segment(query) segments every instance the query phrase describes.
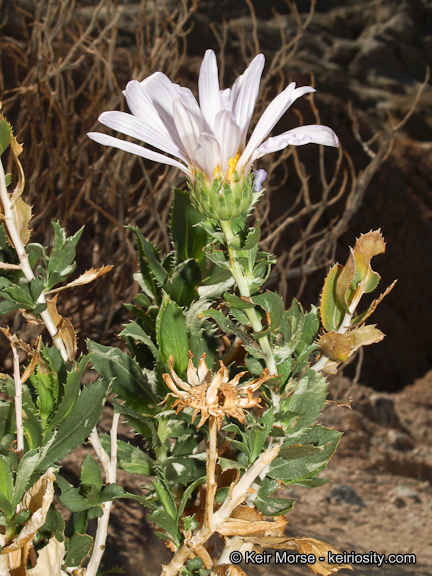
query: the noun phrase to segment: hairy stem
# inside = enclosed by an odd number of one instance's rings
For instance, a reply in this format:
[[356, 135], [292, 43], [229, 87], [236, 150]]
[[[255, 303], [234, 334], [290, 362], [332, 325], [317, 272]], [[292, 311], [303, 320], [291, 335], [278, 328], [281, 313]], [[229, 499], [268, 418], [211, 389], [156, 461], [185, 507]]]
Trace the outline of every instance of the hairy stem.
[[[250, 298], [251, 294], [250, 287], [241, 265], [238, 261], [236, 250], [232, 246], [232, 241], [235, 237], [230, 221], [221, 221], [220, 224], [226, 239], [227, 243], [231, 272], [241, 295], [246, 298]], [[277, 374], [277, 370], [273, 352], [267, 335], [258, 339], [261, 349], [265, 356], [266, 365], [271, 374]], [[263, 330], [263, 326], [255, 308], [250, 308], [245, 310], [254, 331], [259, 332]]]

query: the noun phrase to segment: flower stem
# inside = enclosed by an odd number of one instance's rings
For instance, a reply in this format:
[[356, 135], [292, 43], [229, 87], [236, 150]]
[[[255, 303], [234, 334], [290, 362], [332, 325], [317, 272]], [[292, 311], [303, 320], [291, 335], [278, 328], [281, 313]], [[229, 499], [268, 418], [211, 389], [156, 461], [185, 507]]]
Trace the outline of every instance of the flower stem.
[[[237, 257], [237, 251], [232, 245], [235, 235], [230, 221], [220, 221], [221, 227], [226, 239], [229, 257], [231, 273], [238, 287], [241, 296], [247, 298], [251, 298], [251, 293], [250, 286]], [[270, 374], [277, 374], [277, 370], [274, 355], [269, 340], [267, 336], [262, 336], [258, 341], [260, 345], [261, 349], [265, 356], [266, 365], [269, 370]], [[255, 308], [249, 308], [245, 310], [252, 327], [255, 332], [259, 332], [263, 330], [263, 326]]]
[[207, 454], [206, 472], [207, 480], [205, 515], [205, 524], [212, 533], [213, 531], [214, 501], [217, 489], [217, 486], [215, 478], [215, 472], [217, 459], [218, 455], [217, 450], [217, 438], [218, 422], [216, 417], [210, 415], [209, 424], [209, 444]]

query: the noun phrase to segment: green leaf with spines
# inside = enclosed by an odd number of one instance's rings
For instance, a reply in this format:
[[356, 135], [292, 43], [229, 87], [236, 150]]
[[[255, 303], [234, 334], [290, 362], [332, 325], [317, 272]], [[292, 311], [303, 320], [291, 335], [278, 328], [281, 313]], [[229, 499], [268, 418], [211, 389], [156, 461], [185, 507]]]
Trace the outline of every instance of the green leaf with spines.
[[125, 493], [124, 487], [117, 484], [113, 483], [105, 486], [103, 490], [100, 493], [98, 499], [98, 503], [101, 504], [105, 502], [112, 501], [119, 499], [124, 497]]
[[40, 457], [40, 451], [36, 448], [25, 453], [20, 461], [15, 480], [13, 503], [14, 507], [17, 506], [25, 492], [29, 487], [30, 480], [38, 464]]
[[78, 363], [73, 363], [72, 370], [67, 372], [66, 379], [62, 392], [62, 395], [58, 402], [58, 407], [55, 412], [51, 414], [50, 418], [44, 430], [45, 437], [66, 418], [73, 410], [79, 395], [81, 379], [90, 360], [90, 355], [87, 355], [80, 358]]
[[208, 259], [220, 268], [230, 271], [231, 268], [228, 256], [225, 251], [215, 248], [213, 244], [209, 244], [205, 249], [205, 254]]
[[200, 313], [199, 318], [208, 317], [213, 318], [218, 324], [222, 331], [229, 334], [236, 334], [242, 342], [246, 351], [256, 358], [265, 358], [264, 354], [257, 343], [245, 332], [231, 320], [224, 315], [220, 310], [210, 309]]
[[130, 338], [145, 345], [151, 352], [156, 363], [162, 361], [160, 353], [157, 347], [151, 338], [138, 323], [134, 322], [129, 322], [126, 326], [123, 331], [118, 336], [123, 339]]
[[221, 469], [223, 472], [227, 470], [234, 469], [243, 469], [246, 467], [237, 461], [221, 457], [219, 457], [218, 460], [218, 464], [220, 465]]
[[296, 484], [315, 477], [327, 464], [336, 449], [342, 433], [319, 425], [315, 425], [306, 430], [303, 434], [296, 438], [292, 438], [282, 445], [279, 454], [270, 466], [268, 474], [269, 477], [280, 480], [287, 484]]
[[240, 324], [245, 326], [249, 326], [252, 324], [251, 323], [248, 317], [244, 311], [242, 310], [234, 308], [230, 308], [230, 313], [239, 325]]
[[103, 484], [102, 477], [100, 467], [99, 465], [90, 454], [87, 454], [83, 461], [81, 465], [81, 472], [80, 481], [82, 485], [90, 485], [95, 487], [97, 491], [101, 491]]
[[162, 304], [157, 318], [156, 327], [156, 335], [158, 347], [160, 351], [163, 362], [168, 365], [170, 356], [174, 357], [174, 369], [178, 375], [183, 375], [187, 368], [189, 347], [188, 335], [185, 317], [181, 308], [164, 293]]
[[22, 304], [15, 304], [13, 301], [5, 300], [1, 302], [0, 303], [0, 315], [6, 315], [19, 309], [23, 307]]
[[154, 532], [158, 537], [162, 539], [169, 539], [174, 543], [176, 547], [180, 547], [181, 543], [181, 537], [178, 525], [175, 521], [169, 514], [162, 510], [156, 510], [147, 518], [161, 528], [166, 531], [167, 535], [160, 532]]
[[32, 309], [35, 305], [35, 303], [30, 292], [29, 285], [27, 284], [20, 285], [16, 284], [4, 277], [0, 277], [0, 292], [1, 296], [7, 300], [15, 303], [20, 304], [20, 306], [28, 309]]
[[247, 419], [253, 423], [247, 427], [247, 438], [250, 455], [250, 466], [254, 463], [260, 454], [267, 440], [273, 425], [274, 419], [273, 409], [270, 406], [258, 420], [256, 420], [251, 413]]
[[280, 485], [278, 481], [267, 477], [265, 477], [262, 481], [258, 491], [258, 496], [262, 498], [267, 498], [273, 494], [279, 487]]
[[262, 294], [251, 297], [251, 300], [258, 305], [268, 313], [270, 317], [270, 326], [265, 330], [258, 332], [253, 335], [254, 339], [258, 339], [269, 334], [278, 328], [281, 323], [284, 311], [284, 304], [282, 298], [276, 293], [267, 291]]
[[12, 526], [24, 525], [28, 520], [32, 514], [31, 510], [26, 509], [22, 511], [16, 515], [14, 519], [12, 520], [11, 525]]
[[[46, 516], [44, 525], [40, 528], [39, 532], [43, 537], [47, 542], [53, 534], [58, 539], [61, 543], [64, 539], [64, 535], [65, 523], [62, 515], [60, 511], [55, 508], [54, 505], [51, 505]], [[60, 477], [58, 474], [56, 478]]]
[[151, 439], [154, 434], [154, 424], [153, 419], [149, 417], [143, 416], [136, 411], [123, 404], [121, 404], [114, 399], [114, 411], [124, 416], [128, 423], [133, 429], [136, 433], [140, 434], [144, 438]]
[[12, 518], [14, 514], [14, 510], [9, 500], [0, 492], [0, 511], [3, 512], [8, 519]]
[[337, 331], [341, 324], [345, 315], [344, 304], [339, 301], [336, 294], [337, 281], [343, 270], [343, 266], [336, 264], [331, 269], [326, 278], [321, 298], [321, 304], [320, 309], [321, 321], [324, 327], [327, 332]]
[[230, 309], [234, 308], [242, 310], [250, 309], [254, 308], [254, 304], [248, 300], [239, 297], [235, 295], [228, 292], [225, 292], [223, 296], [226, 301], [230, 307]]
[[92, 537], [86, 534], [73, 534], [73, 536], [66, 540], [66, 552], [64, 562], [67, 567], [81, 567], [83, 562], [90, 554], [93, 543]]
[[205, 474], [205, 460], [201, 461], [195, 457], [191, 457], [190, 454], [186, 456], [169, 457], [164, 463], [164, 467], [167, 479], [171, 482], [186, 486], [200, 478]]
[[[171, 448], [171, 452], [170, 456], [175, 457], [184, 456], [188, 456], [193, 453], [194, 450], [199, 443], [199, 435], [193, 433], [195, 431], [191, 427], [191, 433], [178, 436], [177, 441]], [[170, 433], [170, 438], [174, 437]]]
[[2, 155], [8, 147], [12, 138], [12, 130], [10, 125], [8, 121], [0, 114], [0, 155]]
[[100, 416], [105, 405], [106, 396], [108, 392], [109, 381], [105, 380], [100, 380], [89, 385], [83, 389], [76, 403], [74, 411], [62, 422], [58, 430], [46, 445], [41, 454], [41, 460], [38, 466], [38, 471], [44, 472], [52, 465], [74, 449], [86, 439], [99, 420]]
[[164, 285], [164, 289], [173, 301], [174, 301], [180, 306], [190, 306], [192, 302], [198, 299], [198, 292], [197, 288], [200, 284], [201, 280], [201, 272], [198, 263], [193, 259], [189, 259], [177, 265], [174, 269], [170, 277]]
[[265, 364], [261, 361], [259, 359], [255, 358], [249, 354], [247, 354], [245, 362], [246, 368], [250, 373], [253, 376], [257, 377], [261, 376], [264, 371], [265, 367]]
[[281, 399], [281, 410], [279, 414], [279, 420], [282, 426], [291, 433], [296, 432], [311, 425], [316, 419], [320, 413], [324, 405], [327, 393], [327, 388], [328, 384], [324, 376], [312, 370], [308, 369], [302, 378], [296, 383], [294, 391], [289, 393], [288, 397]]
[[165, 476], [162, 472], [162, 470], [158, 470], [158, 477], [157, 481], [152, 482], [153, 486], [158, 498], [166, 513], [170, 515], [174, 520], [177, 518], [177, 506], [174, 498], [168, 485], [167, 480]]
[[310, 348], [314, 342], [317, 336], [320, 324], [319, 319], [319, 312], [317, 307], [311, 306], [311, 311], [304, 316], [304, 323], [302, 329], [302, 334], [301, 338], [296, 347], [296, 352], [299, 356], [306, 348]]
[[[150, 458], [150, 456], [139, 448], [121, 440], [117, 440], [117, 467], [131, 474], [149, 476], [155, 473], [156, 462]], [[100, 438], [102, 445], [108, 452], [109, 457], [111, 452], [111, 439], [109, 435], [101, 435]]]
[[157, 405], [159, 401], [143, 371], [135, 360], [117, 348], [101, 345], [89, 340], [86, 345], [91, 355], [91, 360], [95, 368], [104, 379], [111, 381], [111, 389], [121, 400], [125, 401], [130, 408], [137, 411], [142, 415], [154, 415], [158, 410]]
[[52, 222], [54, 233], [53, 249], [49, 259], [47, 267], [48, 275], [48, 281], [45, 289], [50, 290], [53, 286], [62, 281], [75, 270], [76, 264], [74, 261], [76, 253], [76, 246], [82, 234], [84, 227], [78, 230], [73, 236], [66, 238], [66, 234], [58, 222]]
[[190, 497], [196, 488], [202, 485], [206, 482], [206, 476], [202, 476], [204, 477], [199, 478], [185, 489], [178, 507], [176, 518], [177, 523], [180, 523], [184, 510]]
[[207, 234], [204, 228], [196, 225], [203, 221], [203, 216], [195, 209], [191, 203], [189, 194], [179, 189], [174, 189], [174, 194], [171, 218], [171, 233], [176, 255], [177, 263], [182, 262], [192, 258], [199, 263], [203, 260], [203, 248], [207, 243]]
[[81, 494], [77, 488], [73, 487], [69, 489], [64, 491], [58, 498], [60, 503], [71, 512], [83, 512], [88, 510], [94, 506], [97, 501], [94, 493], [92, 500], [94, 501], [90, 501], [89, 494], [86, 494], [86, 498]]
[[283, 515], [289, 512], [294, 506], [295, 500], [289, 499], [276, 498], [262, 497], [258, 496], [254, 501], [254, 505], [257, 507], [260, 512], [267, 516], [274, 516]]
[[148, 295], [153, 297], [156, 302], [160, 303], [161, 294], [160, 290], [164, 285], [168, 277], [168, 273], [162, 265], [160, 256], [156, 248], [152, 245], [150, 241], [146, 239], [137, 227], [127, 226], [126, 228], [130, 230], [135, 234], [137, 242], [140, 269], [144, 283], [148, 291]]
[[206, 363], [210, 368], [213, 366], [217, 352], [218, 342], [217, 329], [214, 324], [206, 319], [198, 317], [200, 313], [208, 308], [210, 303], [206, 298], [201, 298], [192, 304], [189, 308], [184, 311], [189, 342], [190, 349], [194, 355], [193, 361], [195, 366], [197, 367], [202, 354], [206, 353]]
[[8, 502], [13, 503], [14, 487], [14, 480], [13, 473], [11, 467], [11, 463], [10, 459], [5, 456], [0, 455], [0, 492]]

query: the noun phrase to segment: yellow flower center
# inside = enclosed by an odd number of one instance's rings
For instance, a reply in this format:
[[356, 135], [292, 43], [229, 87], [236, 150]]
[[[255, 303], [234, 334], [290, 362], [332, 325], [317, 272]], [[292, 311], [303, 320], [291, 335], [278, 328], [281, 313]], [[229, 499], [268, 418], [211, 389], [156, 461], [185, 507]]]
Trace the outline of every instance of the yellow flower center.
[[239, 151], [238, 151], [235, 157], [229, 159], [228, 161], [229, 169], [227, 173], [227, 178], [232, 178], [236, 168], [236, 166], [241, 156]]
[[219, 163], [214, 171], [214, 172], [213, 176], [214, 180], [220, 179], [221, 177], [221, 172]]

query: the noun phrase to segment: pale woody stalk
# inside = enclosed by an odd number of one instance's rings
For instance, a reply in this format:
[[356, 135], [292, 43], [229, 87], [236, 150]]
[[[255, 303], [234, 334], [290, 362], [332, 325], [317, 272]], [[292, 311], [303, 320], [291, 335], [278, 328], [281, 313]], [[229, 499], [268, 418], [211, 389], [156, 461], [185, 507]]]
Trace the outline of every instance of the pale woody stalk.
[[[13, 215], [13, 209], [7, 189], [4, 168], [0, 159], [0, 196], [4, 212], [4, 221], [20, 262], [20, 267], [28, 282], [34, 280], [35, 276], [30, 266], [27, 253], [18, 232]], [[120, 414], [114, 414], [111, 432], [111, 461], [101, 445], [96, 428], [92, 432], [89, 438], [98, 458], [104, 469], [107, 483], [115, 483], [116, 479], [117, 447], [117, 431]], [[107, 502], [102, 505], [103, 515], [98, 521], [98, 527], [95, 539], [92, 556], [86, 572], [86, 576], [95, 576], [100, 564], [104, 550], [107, 536], [107, 532], [112, 502]], [[24, 444], [22, 418], [22, 383], [19, 371], [19, 359], [16, 348], [12, 345], [14, 368], [15, 394], [15, 404], [17, 428], [17, 453], [22, 456], [24, 452]], [[64, 361], [68, 363], [69, 357], [65, 345], [48, 309], [46, 309], [41, 313], [41, 317]], [[47, 304], [43, 290], [37, 300], [39, 304]]]
[[[3, 165], [0, 159], [0, 196], [4, 211], [4, 221], [17, 254], [20, 262], [21, 268], [29, 283], [36, 278], [30, 266], [24, 244], [22, 242], [15, 224], [10, 197], [7, 191]], [[62, 357], [65, 362], [69, 361], [68, 353], [48, 310], [47, 309], [41, 313], [41, 317]], [[38, 304], [46, 304], [46, 299], [43, 290], [37, 300]]]
[[16, 347], [12, 342], [10, 343], [13, 355], [14, 378], [15, 386], [15, 409], [16, 417], [17, 439], [17, 456], [21, 459], [24, 453], [24, 436], [22, 412], [22, 382], [20, 374], [20, 361]]
[[[89, 438], [98, 458], [104, 469], [107, 484], [112, 484], [116, 482], [117, 464], [117, 436], [120, 414], [114, 413], [110, 432], [111, 440], [111, 458], [109, 459], [107, 454], [100, 442], [96, 429], [93, 430]], [[97, 530], [94, 542], [92, 555], [86, 570], [86, 576], [96, 576], [98, 570], [104, 553], [108, 532], [108, 527], [113, 501], [102, 503], [103, 514], [98, 520]]]

